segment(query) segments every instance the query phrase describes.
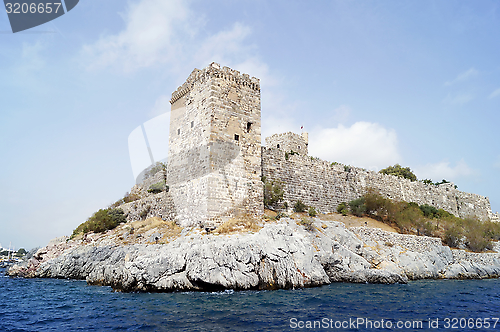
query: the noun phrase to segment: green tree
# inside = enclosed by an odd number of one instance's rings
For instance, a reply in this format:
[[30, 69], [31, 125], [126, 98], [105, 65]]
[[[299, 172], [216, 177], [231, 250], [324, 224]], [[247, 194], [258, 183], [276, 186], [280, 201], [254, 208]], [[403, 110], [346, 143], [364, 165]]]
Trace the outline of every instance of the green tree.
[[277, 208], [278, 204], [282, 202], [283, 200], [284, 191], [282, 182], [278, 181], [274, 181], [270, 182], [265, 179], [264, 190], [264, 204], [266, 208], [273, 210]]
[[417, 179], [416, 175], [413, 173], [409, 167], [403, 167], [398, 164], [393, 165], [395, 166], [390, 166], [386, 168], [379, 171], [379, 173], [396, 176], [408, 179], [412, 181], [416, 181]]

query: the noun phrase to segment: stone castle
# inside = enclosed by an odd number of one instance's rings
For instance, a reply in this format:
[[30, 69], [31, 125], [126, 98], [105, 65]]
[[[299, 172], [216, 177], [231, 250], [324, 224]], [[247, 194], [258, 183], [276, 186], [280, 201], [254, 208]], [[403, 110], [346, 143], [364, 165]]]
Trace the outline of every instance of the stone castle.
[[[260, 80], [212, 62], [206, 69], [193, 71], [184, 84], [172, 93], [168, 164], [166, 174], [161, 172], [132, 190], [146, 196], [138, 202], [127, 203], [124, 210], [131, 219], [137, 219], [146, 212], [147, 216], [158, 216], [166, 220], [174, 220], [182, 226], [200, 225], [206, 227], [214, 227], [226, 220], [245, 214], [260, 215], [264, 213], [264, 196], [262, 179], [282, 182], [284, 191], [284, 200], [290, 209], [298, 199], [322, 213], [334, 212], [339, 204], [361, 197], [371, 187], [389, 198], [431, 205], [461, 217], [476, 216], [482, 219], [498, 220], [498, 213], [493, 215], [488, 197], [458, 191], [452, 183], [440, 185], [426, 184], [336, 163], [332, 163], [308, 156], [308, 135], [291, 133], [276, 134], [265, 139], [266, 147], [261, 147], [261, 119]], [[169, 191], [154, 195], [146, 193], [147, 187], [161, 178], [166, 179]]]

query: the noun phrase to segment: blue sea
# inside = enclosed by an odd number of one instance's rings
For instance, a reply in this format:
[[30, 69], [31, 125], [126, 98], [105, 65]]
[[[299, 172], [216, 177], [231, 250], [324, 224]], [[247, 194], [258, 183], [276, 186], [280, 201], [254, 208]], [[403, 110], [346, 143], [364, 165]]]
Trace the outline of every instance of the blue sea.
[[180, 292], [176, 293], [118, 293], [108, 287], [90, 286], [83, 281], [46, 279], [24, 279], [7, 277], [0, 270], [0, 331], [264, 331], [390, 331], [394, 330], [411, 331], [500, 331], [500, 321], [496, 323], [500, 314], [500, 280], [439, 280], [415, 281], [405, 285], [382, 285], [337, 283], [317, 288], [269, 291]]

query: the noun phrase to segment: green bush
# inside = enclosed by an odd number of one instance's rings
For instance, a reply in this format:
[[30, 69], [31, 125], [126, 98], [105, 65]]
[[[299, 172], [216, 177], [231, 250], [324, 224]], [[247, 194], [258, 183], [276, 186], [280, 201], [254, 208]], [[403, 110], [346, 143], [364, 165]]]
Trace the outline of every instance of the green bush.
[[278, 207], [279, 203], [283, 201], [284, 191], [282, 182], [278, 181], [267, 182], [267, 180], [264, 185], [264, 206], [269, 209], [274, 210]]
[[383, 197], [374, 190], [372, 189], [368, 189], [367, 194], [364, 195], [366, 209], [366, 213], [373, 215], [380, 219], [388, 216], [390, 210], [391, 204], [390, 200]]
[[308, 212], [309, 216], [314, 217], [318, 216], [317, 215], [317, 212], [314, 207], [310, 207], [308, 210]]
[[168, 191], [168, 186], [167, 186], [165, 181], [164, 180], [151, 185], [150, 186], [148, 190], [147, 189], [148, 193], [158, 194], [157, 193], [164, 191]]
[[425, 180], [420, 180], [422, 183], [430, 185], [430, 184], [434, 184], [432, 180], [428, 179], [423, 179]]
[[126, 194], [124, 198], [123, 199], [124, 203], [129, 203], [140, 199], [140, 197], [138, 195], [134, 194]]
[[425, 220], [422, 212], [419, 208], [409, 204], [405, 202], [399, 202], [393, 205], [394, 215], [394, 220], [398, 227], [405, 232], [409, 232], [413, 228], [414, 228], [420, 231], [425, 229]]
[[487, 249], [492, 249], [492, 245], [490, 240], [486, 239], [482, 233], [483, 232], [477, 231], [471, 231], [466, 235], [467, 241], [467, 245], [469, 249], [475, 252], [481, 252]]
[[450, 247], [454, 247], [454, 248], [458, 247], [460, 243], [463, 236], [463, 230], [458, 226], [454, 225], [446, 230], [444, 236], [444, 242]]
[[438, 209], [434, 207], [427, 204], [424, 204], [419, 206], [420, 209], [423, 213], [425, 217], [432, 218], [437, 217], [439, 216], [438, 211]]
[[77, 227], [73, 232], [72, 237], [73, 237], [81, 233], [89, 233], [87, 232], [101, 233], [111, 229], [113, 229], [121, 223], [127, 222], [122, 209], [113, 209], [109, 208], [107, 209], [101, 209], [93, 214], [88, 220]]
[[357, 216], [363, 216], [367, 209], [365, 203], [365, 197], [360, 197], [360, 198], [353, 200], [349, 202], [349, 206], [351, 213]]
[[305, 212], [305, 211], [307, 207], [304, 203], [299, 200], [294, 204], [294, 211], [299, 213], [301, 212]]
[[338, 213], [342, 213], [342, 210], [347, 210], [348, 208], [347, 203], [343, 202], [341, 203], [337, 206], [337, 211]]
[[412, 181], [416, 181], [417, 179], [416, 175], [413, 173], [409, 167], [405, 167], [405, 168], [398, 164], [395, 164], [397, 165], [387, 167], [387, 168], [380, 170], [379, 173], [396, 176], [408, 179]]
[[437, 218], [441, 219], [445, 219], [449, 218], [454, 217], [452, 214], [442, 209], [438, 209], [436, 216]]
[[485, 235], [488, 239], [497, 241], [500, 240], [500, 223], [498, 222], [486, 221], [483, 223], [484, 233]]

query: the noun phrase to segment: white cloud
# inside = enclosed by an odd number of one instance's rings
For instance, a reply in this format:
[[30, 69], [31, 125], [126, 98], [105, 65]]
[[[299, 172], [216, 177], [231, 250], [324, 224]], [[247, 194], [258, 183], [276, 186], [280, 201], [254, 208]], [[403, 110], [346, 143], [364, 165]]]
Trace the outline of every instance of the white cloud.
[[123, 17], [125, 24], [125, 28], [117, 34], [103, 36], [94, 43], [83, 47], [82, 58], [88, 69], [96, 69], [106, 67], [114, 67], [127, 72], [160, 64], [168, 64], [170, 68], [181, 76], [178, 80], [184, 80], [187, 73], [196, 67], [203, 67], [214, 61], [260, 78], [268, 84], [272, 83], [266, 66], [254, 54], [257, 47], [246, 40], [251, 34], [251, 28], [241, 23], [237, 22], [223, 30], [210, 34], [203, 30], [204, 24], [203, 16], [196, 15], [189, 7], [189, 2], [177, 0], [170, 1], [158, 0], [142, 0], [135, 3], [130, 3]]
[[431, 179], [435, 181], [439, 181], [443, 179], [454, 181], [458, 178], [471, 175], [473, 171], [466, 163], [463, 159], [456, 163], [454, 167], [449, 164], [451, 163], [447, 161], [443, 161], [436, 163], [432, 164], [428, 164], [415, 168], [415, 173], [419, 179]]
[[489, 99], [496, 98], [494, 97], [500, 96], [500, 88], [498, 88], [489, 95]]
[[443, 101], [443, 103], [451, 105], [462, 105], [474, 99], [475, 95], [468, 93], [463, 93], [452, 96], [451, 93], [447, 95]]
[[356, 122], [351, 127], [346, 127], [341, 124], [334, 128], [320, 128], [310, 132], [309, 154], [320, 158], [375, 170], [400, 162], [401, 158], [398, 149], [397, 133], [391, 129], [387, 129], [377, 123], [361, 122]]
[[95, 44], [83, 46], [84, 56], [90, 68], [96, 68], [117, 65], [129, 71], [174, 59], [182, 53], [182, 46], [183, 40], [195, 34], [201, 22], [190, 11], [185, 1], [175, 0], [166, 1], [160, 0], [143, 0], [135, 3], [129, 3], [127, 11], [123, 16], [126, 26], [124, 30], [115, 35], [102, 36]]
[[445, 86], [449, 86], [459, 82], [465, 81], [473, 77], [478, 75], [479, 72], [474, 68], [472, 67], [466, 71], [461, 73], [453, 80], [445, 82]]

